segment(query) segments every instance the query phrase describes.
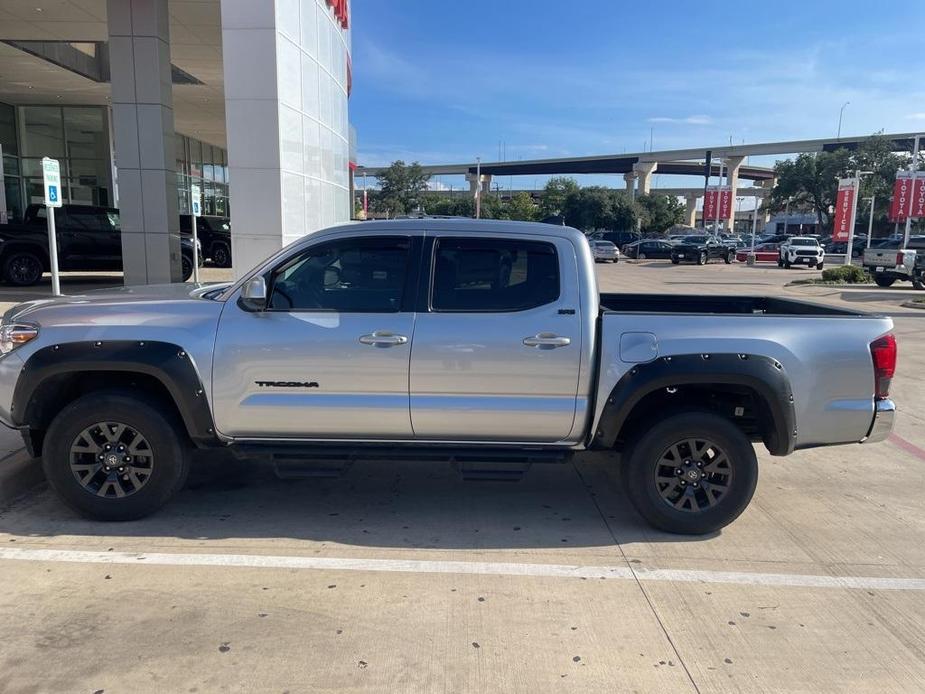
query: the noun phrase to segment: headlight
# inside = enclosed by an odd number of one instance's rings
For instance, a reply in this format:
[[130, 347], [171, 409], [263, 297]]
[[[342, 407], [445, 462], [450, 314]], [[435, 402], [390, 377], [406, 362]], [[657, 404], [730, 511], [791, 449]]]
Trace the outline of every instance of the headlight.
[[39, 331], [37, 326], [25, 324], [11, 324], [7, 325], [0, 325], [0, 353], [7, 354], [17, 347], [28, 342], [37, 337]]

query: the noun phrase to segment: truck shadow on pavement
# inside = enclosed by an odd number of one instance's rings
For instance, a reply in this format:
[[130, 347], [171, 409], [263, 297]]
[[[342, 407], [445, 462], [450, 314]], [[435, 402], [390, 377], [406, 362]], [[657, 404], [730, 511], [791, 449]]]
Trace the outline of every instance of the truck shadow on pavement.
[[[614, 458], [597, 454], [582, 454], [567, 464], [537, 464], [519, 482], [465, 481], [446, 463], [357, 462], [343, 477], [278, 480], [269, 467], [222, 457], [196, 461], [187, 488], [161, 511], [143, 520], [121, 523], [104, 523], [85, 520], [63, 505], [48, 488], [39, 490], [0, 513], [0, 531], [24, 538], [74, 537], [82, 549], [100, 544], [90, 538], [178, 538], [191, 540], [282, 539], [361, 547], [418, 550], [455, 550], [609, 548], [632, 542], [669, 542], [702, 541], [712, 536], [677, 536], [653, 530], [636, 514], [621, 490]], [[131, 545], [141, 551], [151, 551], [149, 544]]]

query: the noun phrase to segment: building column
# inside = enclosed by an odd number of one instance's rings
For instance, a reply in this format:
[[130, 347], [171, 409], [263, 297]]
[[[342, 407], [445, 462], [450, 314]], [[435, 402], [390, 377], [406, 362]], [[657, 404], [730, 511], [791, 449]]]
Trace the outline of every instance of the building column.
[[640, 163], [636, 162], [633, 166], [635, 172], [639, 178], [639, 184], [638, 189], [640, 195], [649, 195], [651, 188], [651, 180], [653, 172], [657, 170], [657, 162], [644, 162]]
[[176, 282], [181, 280], [181, 266], [177, 188], [176, 183], [168, 4], [167, 0], [107, 0], [114, 144], [116, 155], [124, 280], [126, 285]]
[[725, 162], [727, 169], [727, 180], [731, 190], [731, 195], [729, 216], [726, 222], [726, 228], [731, 234], [734, 227], [735, 213], [739, 170], [745, 158], [744, 156], [733, 156], [726, 158]]
[[696, 227], [697, 202], [699, 198], [699, 194], [688, 194], [686, 197], [686, 224], [690, 227]]
[[232, 215], [232, 248], [234, 275], [239, 278], [260, 261], [291, 242], [327, 226], [348, 221], [351, 215], [347, 108], [348, 20], [336, 14], [332, 4], [343, 10], [347, 3], [320, 3], [309, 0], [276, 1], [222, 0], [221, 10], [226, 127]]
[[624, 174], [625, 186], [626, 194], [631, 198], [633, 198], [635, 194], [635, 184], [637, 176], [636, 172], [628, 172]]
[[[479, 180], [474, 172], [465, 174], [465, 180], [469, 183], [471, 196], [474, 197], [479, 185]], [[483, 195], [490, 192], [491, 187], [492, 175], [490, 174], [482, 174], [480, 179], [482, 196]]]

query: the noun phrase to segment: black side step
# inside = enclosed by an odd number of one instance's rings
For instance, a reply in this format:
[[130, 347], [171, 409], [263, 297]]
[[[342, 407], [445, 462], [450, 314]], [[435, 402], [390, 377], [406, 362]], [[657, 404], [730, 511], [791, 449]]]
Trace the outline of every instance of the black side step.
[[231, 450], [240, 458], [260, 458], [269, 460], [280, 478], [336, 477], [345, 474], [353, 462], [360, 460], [404, 462], [408, 461], [449, 462], [465, 480], [519, 480], [533, 463], [564, 463], [571, 459], [572, 451], [568, 449], [521, 448], [511, 447], [465, 447], [436, 445], [402, 446], [317, 444], [307, 445], [303, 443], [281, 444], [246, 443], [231, 446]]

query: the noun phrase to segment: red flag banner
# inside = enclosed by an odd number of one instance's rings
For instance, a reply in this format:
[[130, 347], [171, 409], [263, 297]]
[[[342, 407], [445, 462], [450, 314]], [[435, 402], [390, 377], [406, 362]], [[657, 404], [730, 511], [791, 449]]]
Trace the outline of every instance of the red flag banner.
[[720, 190], [719, 209], [719, 214], [720, 220], [728, 220], [730, 216], [732, 207], [732, 197], [731, 188], [726, 187]]
[[850, 232], [854, 224], [853, 214], [854, 210], [854, 199], [856, 194], [857, 184], [857, 179], [840, 179], [839, 183], [835, 208], [833, 232], [833, 241], [842, 242], [848, 242]]
[[711, 220], [715, 220], [717, 216], [717, 190], [707, 190], [704, 197], [703, 214], [703, 218], [707, 223]]
[[915, 218], [925, 217], [925, 174], [906, 171], [897, 172], [890, 210], [890, 221], [905, 221], [908, 216]]

